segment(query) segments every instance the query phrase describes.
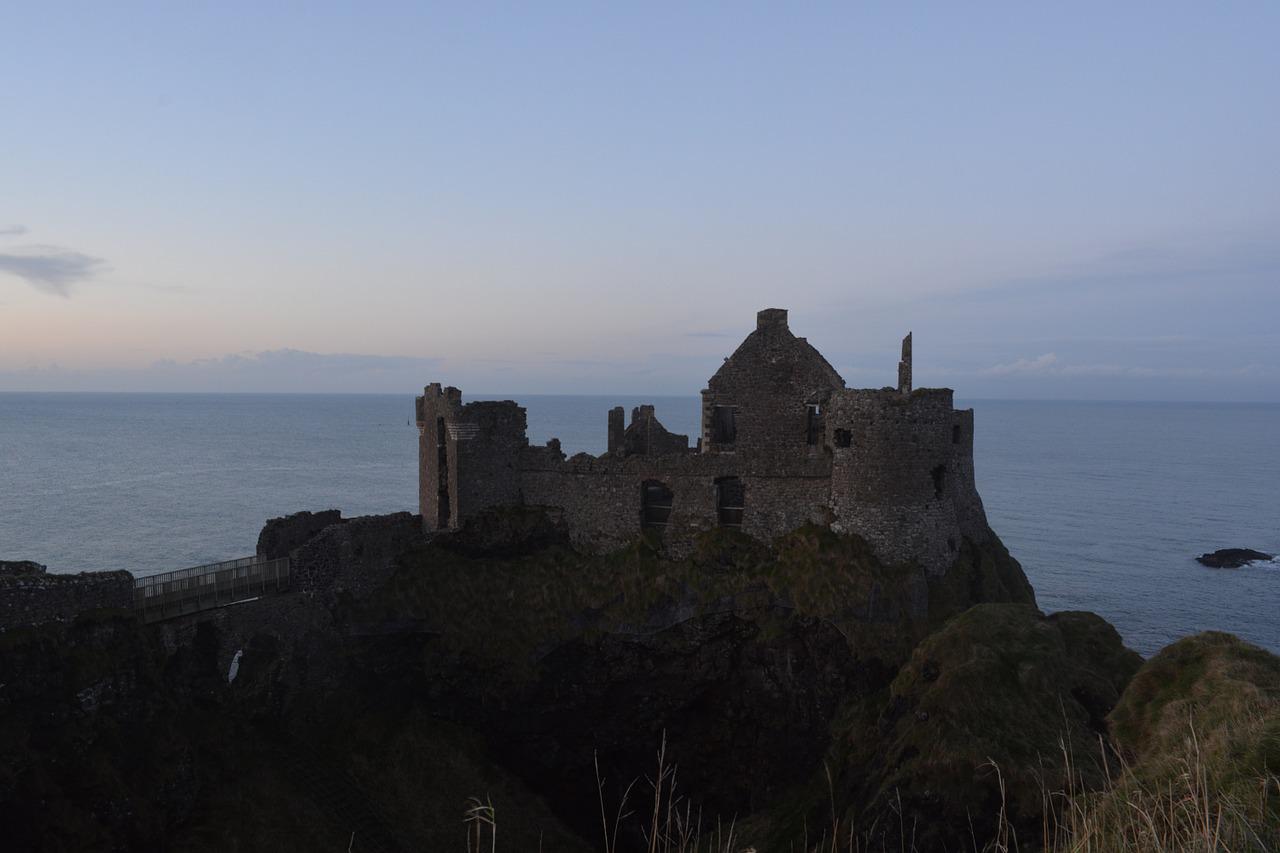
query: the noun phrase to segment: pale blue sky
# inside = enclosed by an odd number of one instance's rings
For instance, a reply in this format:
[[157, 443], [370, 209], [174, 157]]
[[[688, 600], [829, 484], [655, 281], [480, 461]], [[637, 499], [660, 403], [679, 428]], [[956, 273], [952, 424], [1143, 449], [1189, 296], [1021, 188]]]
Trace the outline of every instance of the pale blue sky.
[[520, 4], [224, 4], [19, 4], [3, 10], [0, 66], [0, 389], [412, 390], [436, 379], [476, 392], [694, 393], [768, 305], [791, 308], [793, 329], [816, 344], [854, 386], [892, 383], [897, 339], [914, 330], [919, 381], [954, 386], [963, 396], [1280, 400], [1280, 3], [855, 4]]

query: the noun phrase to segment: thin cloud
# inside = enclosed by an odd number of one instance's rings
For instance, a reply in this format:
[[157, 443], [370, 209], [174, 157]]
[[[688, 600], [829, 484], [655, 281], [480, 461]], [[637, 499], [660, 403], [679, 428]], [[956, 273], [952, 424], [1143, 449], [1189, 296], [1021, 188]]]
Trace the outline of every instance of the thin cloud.
[[995, 376], [1115, 377], [1134, 378], [1166, 378], [1199, 379], [1222, 377], [1241, 377], [1265, 375], [1265, 368], [1257, 364], [1227, 368], [1212, 368], [1200, 366], [1165, 366], [1157, 367], [1104, 363], [1085, 363], [1077, 364], [1065, 363], [1054, 353], [1046, 353], [1037, 357], [1019, 359], [1013, 362], [995, 365], [980, 372], [984, 375]]
[[0, 390], [82, 391], [86, 390], [216, 392], [349, 392], [408, 393], [421, 387], [438, 370], [442, 360], [428, 357], [309, 352], [292, 349], [257, 351], [189, 361], [162, 360], [139, 368], [64, 368], [53, 365], [0, 372]]
[[0, 226], [0, 236], [18, 236], [26, 234], [28, 230], [25, 226], [18, 224], [6, 226]]
[[1011, 298], [1035, 298], [1047, 293], [1059, 299], [1063, 294], [1145, 288], [1161, 291], [1229, 279], [1268, 281], [1280, 272], [1280, 255], [1271, 239], [1243, 239], [1214, 243], [1206, 238], [1186, 244], [1154, 244], [1078, 259], [1060, 264], [1054, 268], [1015, 274], [917, 298], [948, 302], [1006, 302]]
[[1057, 355], [1051, 352], [1029, 359], [1023, 358], [1010, 363], [997, 364], [981, 372], [987, 375], [1011, 375], [1042, 374], [1050, 372], [1056, 372], [1059, 360]]
[[106, 269], [104, 260], [83, 253], [55, 246], [33, 245], [21, 247], [14, 253], [0, 253], [0, 272], [5, 272], [22, 279], [39, 291], [68, 298], [75, 285], [91, 279]]

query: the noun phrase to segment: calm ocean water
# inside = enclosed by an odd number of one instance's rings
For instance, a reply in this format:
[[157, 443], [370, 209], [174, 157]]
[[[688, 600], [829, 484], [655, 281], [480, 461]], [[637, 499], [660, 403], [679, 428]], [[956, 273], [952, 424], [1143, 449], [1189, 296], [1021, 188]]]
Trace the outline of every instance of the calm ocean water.
[[[0, 559], [33, 559], [59, 571], [123, 568], [144, 574], [251, 554], [264, 519], [302, 509], [340, 508], [346, 516], [416, 509], [416, 430], [409, 396], [41, 394], [0, 394]], [[1280, 553], [1280, 405], [1156, 404], [976, 401], [976, 460], [978, 483], [993, 526], [1028, 572], [1043, 610], [1095, 610], [1115, 624], [1132, 647], [1147, 655], [1180, 635], [1221, 628], [1280, 653], [1280, 564], [1217, 572], [1197, 565], [1194, 554], [1234, 545]], [[697, 398], [524, 397], [532, 442], [558, 436], [567, 452], [603, 452], [607, 408], [653, 402], [667, 427], [694, 435], [699, 415]]]

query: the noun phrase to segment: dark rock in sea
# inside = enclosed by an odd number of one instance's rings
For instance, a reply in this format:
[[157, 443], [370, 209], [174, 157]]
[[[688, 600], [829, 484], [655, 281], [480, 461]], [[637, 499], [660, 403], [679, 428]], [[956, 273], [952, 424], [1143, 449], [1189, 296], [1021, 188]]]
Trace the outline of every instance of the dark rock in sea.
[[1253, 562], [1268, 561], [1275, 559], [1273, 555], [1249, 549], [1233, 548], [1227, 548], [1204, 554], [1196, 558], [1201, 564], [1213, 568], [1240, 568]]

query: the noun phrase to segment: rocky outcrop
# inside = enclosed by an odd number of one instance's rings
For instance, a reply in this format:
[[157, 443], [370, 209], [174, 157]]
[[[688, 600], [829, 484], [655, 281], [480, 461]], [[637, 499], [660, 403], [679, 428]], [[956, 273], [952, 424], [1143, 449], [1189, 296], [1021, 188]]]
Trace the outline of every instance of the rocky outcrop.
[[1274, 555], [1249, 549], [1233, 548], [1227, 548], [1204, 554], [1196, 558], [1201, 564], [1213, 568], [1239, 568], [1254, 562], [1264, 562], [1274, 560]]
[[[186, 698], [205, 692], [192, 663], [198, 649], [169, 659], [132, 617], [85, 616], [72, 623], [56, 623], [0, 635], [0, 820], [0, 836], [11, 850], [146, 849], [193, 814], [205, 764], [180, 729], [198, 717]], [[191, 714], [173, 714], [180, 706]]]
[[[237, 678], [229, 683], [220, 649], [244, 638], [224, 632], [230, 608], [193, 622], [179, 646], [166, 647], [163, 626], [146, 626], [131, 617], [94, 615], [0, 635], [0, 847], [26, 851], [125, 850], [225, 851], [270, 849], [282, 853], [322, 850], [395, 851], [461, 849], [462, 813], [468, 794], [489, 799], [502, 817], [504, 841], [517, 849], [584, 851], [588, 848], [552, 816], [544, 802], [486, 754], [485, 741], [471, 730], [438, 720], [410, 696], [399, 695], [405, 683], [364, 670], [378, 655], [358, 639], [349, 653], [339, 629], [297, 628], [296, 623], [265, 624], [246, 644]], [[399, 636], [395, 645], [402, 654], [411, 638]], [[308, 645], [321, 632], [328, 646]], [[275, 607], [280, 599], [264, 599], [260, 604]]]
[[[1184, 758], [1187, 744], [1195, 740], [1203, 767], [1220, 779], [1220, 788], [1255, 784], [1259, 776], [1280, 771], [1280, 657], [1223, 632], [1204, 632], [1178, 641], [1163, 649], [1141, 668], [1110, 715], [1111, 730], [1119, 747], [1141, 774], [1152, 779], [1164, 777]], [[1276, 790], [1276, 805], [1280, 807], [1280, 790]]]
[[[598, 847], [600, 794], [612, 815], [634, 779], [628, 811], [642, 812], [659, 745], [677, 770], [683, 804], [708, 821], [738, 819], [757, 849], [785, 849], [835, 813], [864, 840], [882, 826], [890, 798], [914, 820], [919, 850], [968, 845], [1005, 781], [1011, 818], [1022, 828], [1038, 819], [1039, 779], [1057, 779], [1060, 736], [1082, 758], [1107, 738], [1107, 717], [1139, 662], [1104, 621], [1089, 614], [1040, 615], [1021, 569], [996, 540], [958, 543], [956, 561], [941, 578], [915, 563], [884, 564], [862, 538], [808, 525], [766, 544], [724, 528], [701, 536], [684, 559], [670, 560], [644, 539], [606, 556], [575, 553], [556, 518], [525, 508], [450, 535], [424, 540], [418, 518], [404, 513], [326, 526], [293, 549], [293, 592], [160, 625], [88, 620], [0, 637], [0, 688], [0, 827], [31, 849], [183, 847], [210, 850], [269, 844], [280, 851], [343, 847], [358, 828], [354, 849], [458, 849], [466, 796], [492, 797], [506, 849], [584, 850]], [[639, 817], [620, 827], [617, 850], [644, 849]], [[88, 787], [76, 787], [77, 743], [94, 744]], [[42, 801], [49, 817], [22, 821]], [[228, 680], [228, 660], [239, 652], [236, 678]]]
[[1002, 549], [965, 543], [951, 586], [914, 565], [885, 566], [861, 539], [814, 526], [795, 531], [769, 546], [723, 529], [703, 537], [688, 559], [666, 560], [643, 543], [601, 559], [554, 545], [532, 553], [477, 558], [439, 538], [405, 555], [389, 584], [370, 598], [354, 604], [348, 619], [367, 628], [379, 619], [416, 628], [413, 635], [366, 636], [359, 648], [372, 656], [360, 668], [397, 683], [400, 697], [416, 695], [431, 713], [479, 732], [502, 763], [547, 797], [561, 820], [588, 836], [598, 825], [598, 815], [581, 807], [596, 798], [596, 766], [606, 781], [605, 797], [616, 804], [631, 781], [653, 775], [653, 755], [665, 738], [670, 759], [679, 764], [681, 784], [706, 815], [763, 815], [807, 786], [840, 746], [849, 709], [884, 692], [919, 640], [971, 605], [970, 594], [1030, 606], [1034, 598], [1019, 567]]
[[978, 839], [995, 838], [1002, 813], [1020, 839], [1037, 838], [1044, 819], [1045, 795], [1074, 787], [1099, 788], [1107, 781], [1099, 742], [1106, 737], [1106, 717], [1141, 664], [1140, 656], [1124, 647], [1116, 630], [1095, 614], [1067, 612], [1046, 616], [1023, 604], [978, 604], [920, 643], [894, 679], [872, 725], [869, 715], [850, 730], [842, 780], [851, 804], [845, 822], [871, 834], [873, 847], [895, 843], [901, 826], [906, 825], [920, 850], [959, 849]]
[[1176, 641], [1152, 657], [1136, 675], [1109, 716], [1110, 730], [1128, 771], [1094, 806], [1095, 820], [1117, 820], [1140, 809], [1152, 819], [1152, 832], [1172, 837], [1185, 808], [1151, 808], [1152, 791], [1172, 791], [1178, 803], [1193, 803], [1193, 826], [1204, 814], [1213, 818], [1218, 849], [1280, 850], [1280, 657], [1222, 632], [1206, 632]]

